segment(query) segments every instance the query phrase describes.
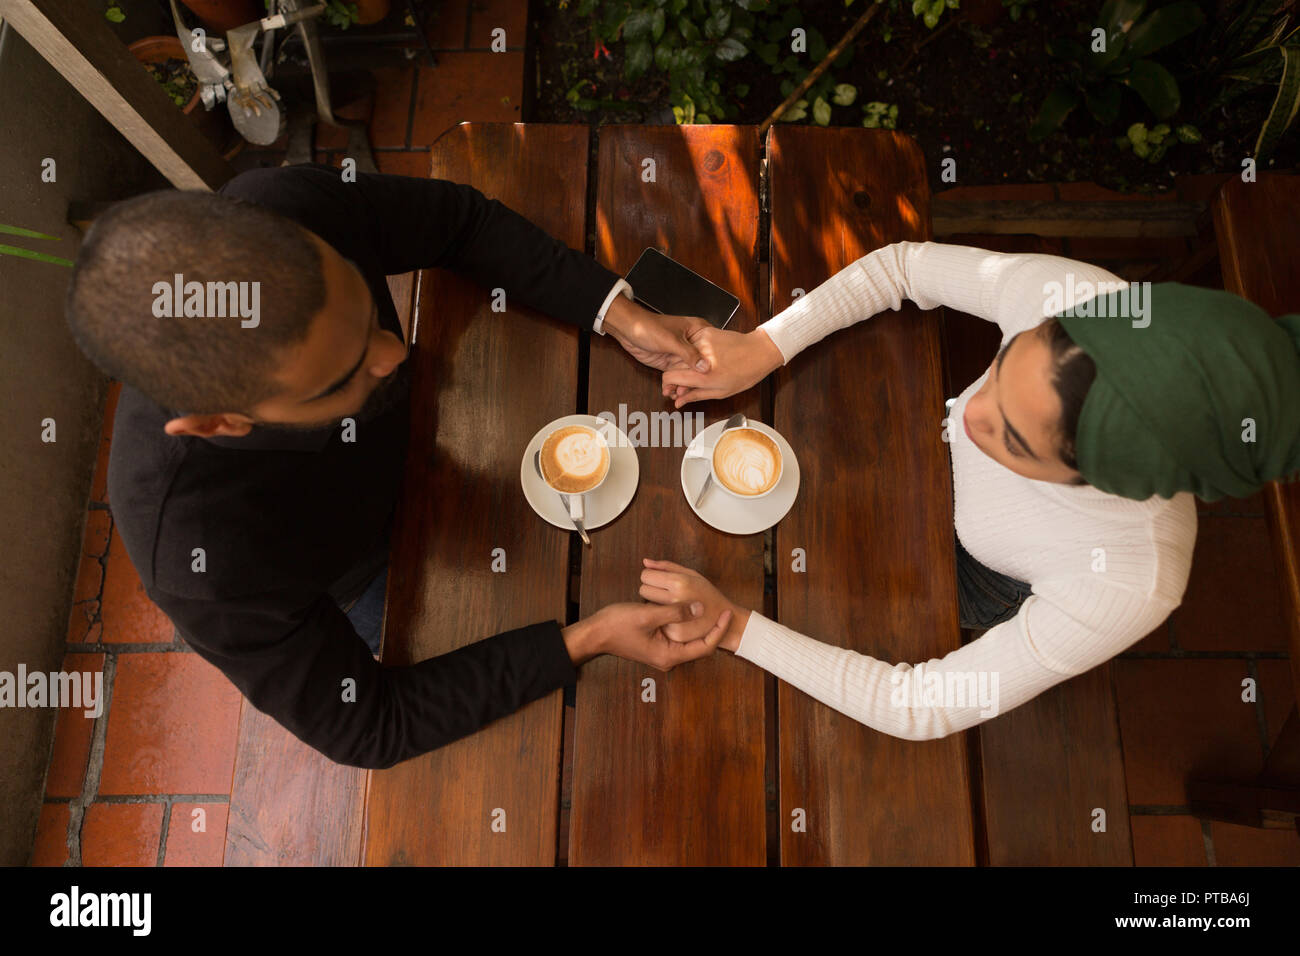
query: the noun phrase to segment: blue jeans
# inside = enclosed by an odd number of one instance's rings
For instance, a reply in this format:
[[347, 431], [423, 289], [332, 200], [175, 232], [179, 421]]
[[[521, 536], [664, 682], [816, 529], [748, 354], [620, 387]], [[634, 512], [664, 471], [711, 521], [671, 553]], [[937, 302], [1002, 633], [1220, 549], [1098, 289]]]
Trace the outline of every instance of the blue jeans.
[[960, 626], [965, 629], [984, 630], [1010, 619], [1018, 613], [1021, 605], [1032, 592], [1032, 585], [986, 567], [969, 554], [954, 533], [956, 552]]
[[386, 565], [383, 570], [374, 577], [361, 596], [345, 613], [357, 632], [374, 654], [379, 654], [384, 619], [387, 571]]

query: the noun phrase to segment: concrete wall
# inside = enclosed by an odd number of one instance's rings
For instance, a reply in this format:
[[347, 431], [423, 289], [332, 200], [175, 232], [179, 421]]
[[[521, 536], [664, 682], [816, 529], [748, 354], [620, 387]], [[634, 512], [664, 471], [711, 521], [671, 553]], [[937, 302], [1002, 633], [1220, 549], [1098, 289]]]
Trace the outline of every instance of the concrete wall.
[[[102, 420], [106, 381], [78, 351], [65, 324], [63, 304], [70, 268], [0, 255], [0, 377], [4, 390], [0, 410], [0, 671], [15, 672], [20, 661], [31, 671], [61, 668], [88, 496]], [[65, 222], [70, 200], [109, 201], [170, 185], [78, 93], [7, 24], [0, 28], [0, 209], [0, 222], [62, 237], [60, 243], [0, 237], [0, 243], [37, 249], [74, 260], [81, 234]], [[0, 865], [27, 864], [36, 830], [57, 714], [53, 709], [0, 708]], [[57, 442], [42, 444], [40, 422], [47, 417], [56, 420]], [[56, 161], [57, 181], [41, 182], [41, 161], [48, 156]]]

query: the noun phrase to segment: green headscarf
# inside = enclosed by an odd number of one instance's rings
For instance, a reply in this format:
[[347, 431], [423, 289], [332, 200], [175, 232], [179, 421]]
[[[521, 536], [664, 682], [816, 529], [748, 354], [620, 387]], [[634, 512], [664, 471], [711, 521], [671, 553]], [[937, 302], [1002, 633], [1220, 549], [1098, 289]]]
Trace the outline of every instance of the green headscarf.
[[1247, 497], [1271, 480], [1300, 471], [1300, 314], [1272, 319], [1255, 304], [1231, 293], [1170, 283], [1137, 283], [1119, 292], [1104, 293], [1057, 316], [1071, 338], [1091, 356], [1098, 371], [1083, 404], [1077, 429], [1076, 456], [1083, 479], [1105, 492], [1140, 500], [1189, 490], [1208, 502], [1224, 496]]

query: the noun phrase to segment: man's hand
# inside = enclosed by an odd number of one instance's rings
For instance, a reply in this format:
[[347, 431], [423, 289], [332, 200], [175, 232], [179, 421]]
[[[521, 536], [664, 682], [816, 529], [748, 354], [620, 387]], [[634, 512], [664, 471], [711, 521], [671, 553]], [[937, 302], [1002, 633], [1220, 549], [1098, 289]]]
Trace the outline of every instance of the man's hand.
[[656, 314], [618, 294], [607, 311], [602, 328], [616, 339], [629, 354], [643, 364], [662, 371], [672, 368], [708, 370], [709, 366], [690, 339], [693, 334], [712, 327], [707, 321], [699, 317]]
[[[734, 653], [738, 646], [750, 616], [750, 611], [733, 603], [705, 578], [693, 570], [665, 560], [643, 559], [640, 593], [646, 600], [660, 604], [679, 602], [703, 605], [704, 611], [699, 620], [721, 620], [725, 615], [730, 617], [719, 645]], [[699, 622], [686, 622], [668, 624], [663, 630], [670, 640], [694, 642], [698, 638]]]
[[706, 373], [684, 366], [666, 368], [662, 378], [662, 391], [665, 397], [673, 400], [676, 408], [695, 401], [725, 398], [750, 388], [784, 363], [783, 355], [766, 333], [757, 329], [747, 334], [715, 329], [711, 325], [693, 332], [690, 339], [711, 367]]
[[701, 619], [705, 607], [698, 602], [660, 605], [628, 603], [612, 604], [561, 630], [571, 658], [576, 666], [604, 652], [667, 672], [678, 664], [707, 656], [715, 650], [727, 631], [731, 618], [730, 610], [722, 612], [704, 635], [685, 642], [668, 638], [664, 628]]

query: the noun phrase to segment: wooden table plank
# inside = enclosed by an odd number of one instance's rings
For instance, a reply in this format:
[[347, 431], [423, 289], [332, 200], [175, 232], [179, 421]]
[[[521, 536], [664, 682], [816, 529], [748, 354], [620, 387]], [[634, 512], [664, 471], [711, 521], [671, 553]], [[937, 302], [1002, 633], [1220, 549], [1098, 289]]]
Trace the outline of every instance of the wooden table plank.
[[[1052, 688], [1020, 706], [978, 726], [989, 864], [995, 866], [1132, 866], [1134, 862], [1121, 741], [1111, 671], [1110, 662]], [[1105, 832], [1093, 831], [1094, 811], [1105, 810]]]
[[[519, 488], [519, 456], [536, 429], [572, 410], [577, 392], [577, 330], [510, 302], [505, 315], [490, 311], [490, 292], [448, 272], [431, 270], [421, 274], [414, 351], [411, 446], [393, 543], [384, 644], [384, 663], [401, 665], [443, 653], [501, 631], [549, 618], [566, 619], [568, 535], [535, 517]], [[367, 799], [366, 864], [497, 864], [550, 865], [555, 862], [562, 696], [558, 691], [464, 739], [371, 776]], [[573, 248], [583, 248], [588, 130], [585, 126], [462, 124], [443, 134], [432, 148], [432, 176], [469, 184], [513, 208]], [[494, 548], [505, 549], [506, 573], [490, 570]], [[505, 810], [506, 832], [492, 832], [493, 812]]]
[[239, 724], [237, 756], [227, 824], [223, 866], [356, 866], [361, 858], [366, 770], [338, 764], [304, 743], [270, 717], [243, 700]]
[[[941, 657], [959, 646], [950, 468], [941, 434], [943, 398], [938, 317], [906, 301], [900, 312], [886, 311], [810, 349], [778, 373], [774, 423], [799, 454], [802, 480], [799, 499], [776, 531], [777, 608], [780, 622], [802, 633], [894, 663]], [[922, 742], [897, 739], [859, 724], [782, 682], [779, 686], [782, 864], [972, 864], [975, 856], [964, 735]], [[929, 239], [929, 196], [923, 158], [915, 142], [897, 132], [777, 126], [769, 132], [772, 314], [789, 306], [794, 287], [810, 290], [864, 254], [893, 241]], [[795, 573], [789, 556], [794, 548], [806, 549], [807, 572]], [[805, 810], [807, 832], [790, 832], [794, 809]]]
[[[570, 851], [570, 865], [764, 864], [765, 857], [764, 782], [764, 676], [761, 670], [724, 652], [666, 673], [606, 656], [586, 665], [577, 689]], [[616, 272], [625, 273], [646, 246], [655, 246], [741, 297], [733, 327], [745, 332], [754, 327], [757, 263], [757, 140], [754, 128], [713, 125], [680, 127], [603, 127], [600, 134], [597, 212], [597, 257]], [[763, 536], [734, 537], [714, 530], [695, 517], [679, 486], [683, 448], [639, 447], [640, 485], [632, 504], [618, 520], [592, 535], [593, 549], [583, 555], [581, 607], [584, 616], [613, 601], [636, 600], [642, 557], [663, 557], [697, 569], [743, 606], [762, 607]], [[627, 404], [628, 413], [673, 410], [661, 395], [659, 374], [631, 362], [613, 340], [593, 337], [588, 410], [595, 414]], [[738, 411], [758, 415], [758, 393], [754, 391], [704, 408], [707, 424]], [[655, 680], [657, 701], [642, 703], [642, 679]], [[654, 182], [643, 181], [646, 159], [654, 160]]]

